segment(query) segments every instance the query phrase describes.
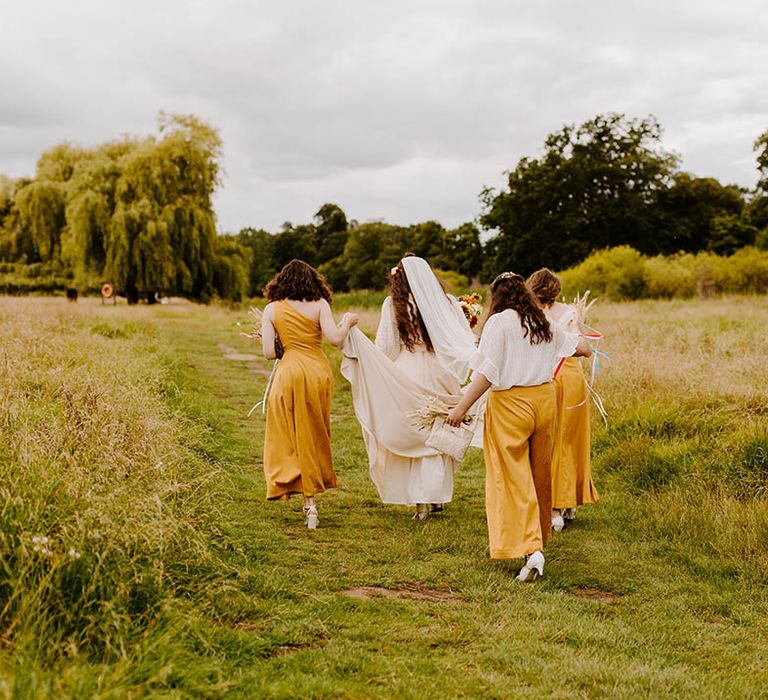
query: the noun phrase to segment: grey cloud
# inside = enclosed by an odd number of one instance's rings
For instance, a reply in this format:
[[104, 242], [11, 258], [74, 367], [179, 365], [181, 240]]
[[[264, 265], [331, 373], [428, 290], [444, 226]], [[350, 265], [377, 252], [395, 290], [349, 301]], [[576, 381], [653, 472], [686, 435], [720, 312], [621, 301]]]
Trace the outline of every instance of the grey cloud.
[[3, 70], [0, 80], [0, 169], [15, 175], [32, 172], [39, 152], [64, 139], [90, 144], [126, 133], [152, 132], [158, 109], [198, 113], [220, 128], [225, 144], [225, 186], [215, 199], [221, 226], [232, 231], [248, 224], [276, 229], [283, 220], [306, 221], [324, 201], [336, 201], [353, 217], [409, 222], [433, 217], [452, 227], [479, 214], [478, 193], [484, 185], [499, 185], [520, 156], [539, 154], [546, 133], [605, 111], [622, 111], [634, 116], [656, 113], [666, 130], [665, 145], [682, 153], [684, 168], [748, 186], [756, 180], [751, 141], [768, 126], [768, 8], [758, 0], [745, 0], [737, 5], [719, 0], [633, 3], [623, 0], [525, 2], [505, 0], [290, 1], [184, 1], [108, 3], [78, 0], [63, 5], [52, 0], [32, 0], [5, 11], [13, 28], [0, 48]]

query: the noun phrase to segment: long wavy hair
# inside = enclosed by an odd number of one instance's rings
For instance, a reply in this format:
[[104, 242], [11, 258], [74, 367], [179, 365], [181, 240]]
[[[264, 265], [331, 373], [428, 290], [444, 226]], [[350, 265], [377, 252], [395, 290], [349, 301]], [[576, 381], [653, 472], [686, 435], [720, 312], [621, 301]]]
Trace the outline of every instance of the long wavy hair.
[[520, 275], [509, 272], [504, 272], [496, 277], [490, 285], [490, 290], [492, 295], [491, 306], [488, 318], [499, 312], [509, 309], [514, 310], [518, 313], [523, 330], [523, 337], [528, 337], [531, 345], [552, 340], [552, 331], [549, 323], [538, 303], [533, 293], [528, 287], [524, 278]]
[[396, 323], [401, 341], [408, 351], [412, 351], [419, 345], [423, 343], [429, 352], [434, 352], [434, 348], [422, 316], [415, 301], [401, 260], [389, 274], [390, 285]]
[[557, 275], [547, 268], [542, 268], [533, 273], [527, 280], [527, 284], [538, 300], [543, 306], [549, 307], [557, 300], [561, 293], [562, 289], [561, 281]]
[[301, 260], [293, 259], [282, 268], [264, 288], [263, 295], [269, 302], [287, 299], [309, 301], [316, 301], [320, 299], [325, 299], [330, 303], [332, 299], [332, 293], [330, 287], [324, 277], [312, 266]]

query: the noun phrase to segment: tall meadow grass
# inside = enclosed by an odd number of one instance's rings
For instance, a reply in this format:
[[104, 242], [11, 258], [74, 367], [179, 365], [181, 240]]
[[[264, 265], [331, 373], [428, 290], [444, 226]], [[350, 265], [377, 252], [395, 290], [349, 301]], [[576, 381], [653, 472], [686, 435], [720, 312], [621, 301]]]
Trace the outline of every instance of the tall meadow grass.
[[[482, 453], [473, 449], [457, 473], [454, 499], [442, 515], [415, 524], [405, 508], [381, 504], [369, 480], [366, 456], [348, 385], [338, 374], [340, 351], [326, 347], [337, 376], [332, 407], [333, 460], [343, 486], [320, 496], [321, 528], [308, 534], [298, 502], [266, 503], [260, 464], [265, 419], [246, 413], [262, 396], [269, 365], [253, 358], [254, 344], [239, 333], [251, 321], [246, 309], [178, 303], [161, 307], [102, 307], [94, 300], [0, 299], [0, 698], [5, 697], [373, 697], [507, 697], [518, 692], [552, 697], [760, 697], [766, 686], [764, 622], [768, 609], [768, 421], [764, 361], [768, 346], [768, 297], [754, 295], [698, 300], [597, 301], [587, 321], [605, 333], [603, 359], [595, 387], [607, 403], [607, 426], [593, 410], [593, 472], [602, 501], [580, 509], [576, 522], [548, 542], [546, 576], [531, 587], [514, 582], [517, 563], [488, 560]], [[334, 310], [358, 309], [364, 332], [375, 332], [383, 293], [336, 296]], [[349, 596], [372, 589], [371, 598]]]
[[178, 418], [168, 411], [162, 394], [174, 391], [172, 371], [158, 356], [154, 330], [133, 310], [129, 321], [114, 312], [108, 320], [55, 300], [1, 299], [0, 308], [0, 590], [0, 642], [27, 649], [31, 657], [88, 656], [109, 661], [126, 655], [126, 645], [162, 614], [163, 606], [202, 571], [209, 559], [204, 531], [198, 529], [212, 503], [202, 486], [206, 478], [198, 457], [183, 446]]
[[647, 301], [630, 304], [596, 303], [591, 322], [607, 333], [603, 345], [613, 359], [603, 363], [597, 381], [598, 392], [606, 399], [609, 415], [606, 427], [595, 417], [593, 441], [594, 470], [612, 491], [625, 495], [632, 515], [631, 535], [662, 538], [679, 551], [715, 553], [742, 575], [768, 583], [768, 529], [761, 524], [768, 520], [768, 413], [765, 360], [768, 350], [768, 297], [726, 298], [704, 301]]

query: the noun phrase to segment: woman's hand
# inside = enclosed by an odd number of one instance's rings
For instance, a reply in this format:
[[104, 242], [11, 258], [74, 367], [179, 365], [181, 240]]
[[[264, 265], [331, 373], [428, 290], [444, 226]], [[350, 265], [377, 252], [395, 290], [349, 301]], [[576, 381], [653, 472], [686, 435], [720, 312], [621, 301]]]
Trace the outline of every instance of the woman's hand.
[[342, 320], [342, 325], [346, 325], [349, 329], [350, 328], [358, 324], [359, 318], [358, 314], [350, 312], [348, 312], [343, 315]]
[[466, 411], [461, 406], [457, 405], [448, 414], [446, 419], [446, 423], [454, 427], [459, 427], [463, 421]]
[[474, 404], [491, 386], [491, 382], [481, 373], [475, 371], [472, 381], [466, 388], [462, 397], [459, 402], [448, 414], [445, 423], [458, 428], [467, 412]]

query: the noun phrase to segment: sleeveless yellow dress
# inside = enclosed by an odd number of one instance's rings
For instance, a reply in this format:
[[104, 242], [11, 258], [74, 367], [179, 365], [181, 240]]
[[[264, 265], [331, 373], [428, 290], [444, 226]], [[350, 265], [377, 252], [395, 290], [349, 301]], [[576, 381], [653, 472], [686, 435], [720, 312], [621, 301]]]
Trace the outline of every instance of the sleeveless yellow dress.
[[309, 319], [284, 300], [274, 303], [275, 314], [274, 325], [283, 346], [284, 353], [276, 371], [268, 400], [264, 453], [264, 468], [267, 485], [267, 499], [286, 499], [292, 494], [314, 495], [339, 485], [332, 465], [330, 437], [330, 411], [333, 377], [329, 363], [322, 349], [322, 333], [319, 322]]

